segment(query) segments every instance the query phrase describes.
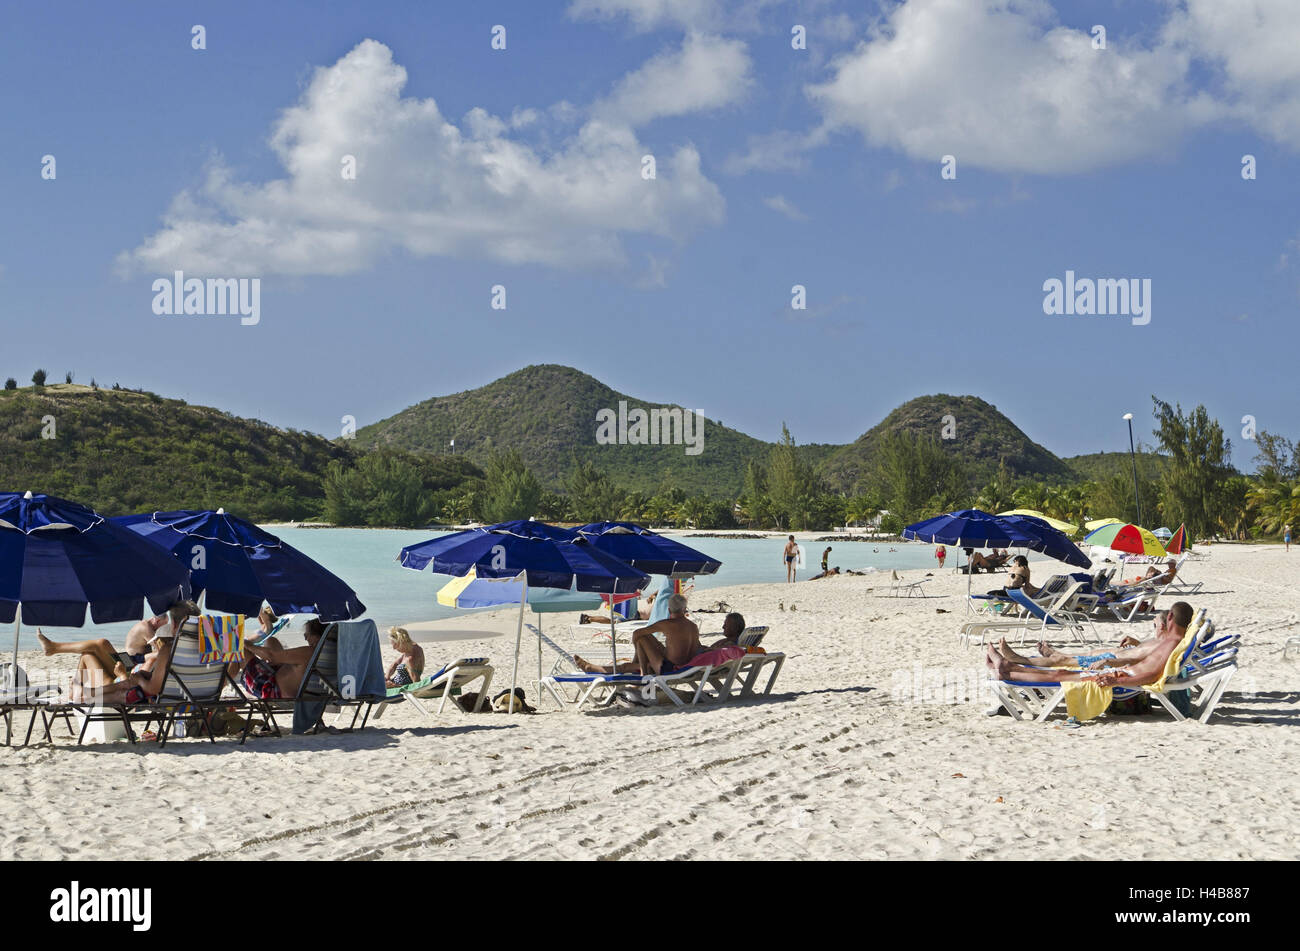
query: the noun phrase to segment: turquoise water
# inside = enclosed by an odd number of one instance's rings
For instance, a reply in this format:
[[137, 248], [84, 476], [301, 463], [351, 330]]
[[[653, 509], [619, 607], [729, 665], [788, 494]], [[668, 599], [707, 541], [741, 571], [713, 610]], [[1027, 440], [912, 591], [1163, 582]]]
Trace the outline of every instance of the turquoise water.
[[[274, 533], [343, 578], [354, 588], [381, 630], [393, 625], [456, 616], [457, 610], [436, 604], [436, 593], [450, 578], [400, 567], [395, 559], [402, 548], [444, 534], [416, 530], [331, 529], [282, 528]], [[785, 581], [782, 539], [691, 538], [677, 535], [683, 542], [723, 562], [717, 574], [694, 579], [697, 592], [724, 585]], [[861, 570], [872, 566], [878, 570], [936, 568], [932, 546], [919, 544], [862, 542], [802, 542], [807, 568], [798, 574], [804, 579], [820, 571], [820, 554], [827, 544], [832, 546], [830, 565]], [[105, 637], [120, 647], [129, 624], [89, 625], [80, 629], [60, 629], [55, 639]], [[28, 650], [37, 648], [33, 630], [24, 629], [19, 647]], [[0, 632], [0, 645], [11, 646], [12, 631], [6, 636]]]

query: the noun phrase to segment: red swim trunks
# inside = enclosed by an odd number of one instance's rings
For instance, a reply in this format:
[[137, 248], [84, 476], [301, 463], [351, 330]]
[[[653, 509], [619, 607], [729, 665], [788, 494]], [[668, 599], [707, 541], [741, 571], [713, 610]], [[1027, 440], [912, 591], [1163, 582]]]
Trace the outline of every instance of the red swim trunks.
[[274, 669], [270, 664], [257, 657], [251, 657], [245, 667], [243, 674], [243, 682], [245, 687], [255, 698], [266, 700], [282, 699]]

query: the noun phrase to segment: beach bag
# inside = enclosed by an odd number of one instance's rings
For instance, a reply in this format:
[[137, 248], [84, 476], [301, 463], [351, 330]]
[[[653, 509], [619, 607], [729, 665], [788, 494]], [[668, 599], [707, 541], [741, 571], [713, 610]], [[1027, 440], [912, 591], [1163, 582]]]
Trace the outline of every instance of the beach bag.
[[208, 718], [208, 726], [214, 736], [222, 736], [235, 734], [243, 731], [245, 724], [245, 719], [236, 712], [235, 708], [226, 708], [210, 711]]
[[[1191, 694], [1189, 690], [1172, 690], [1165, 692], [1165, 696], [1174, 708], [1178, 710], [1184, 717], [1191, 718], [1193, 713]], [[1185, 668], [1179, 671], [1179, 677], [1188, 675], [1188, 670]]]
[[[514, 691], [515, 695], [513, 706], [515, 713], [532, 713], [536, 710], [527, 704], [523, 688], [516, 687]], [[503, 691], [492, 699], [492, 707], [494, 711], [502, 713], [509, 713], [511, 705], [510, 700], [510, 691]]]

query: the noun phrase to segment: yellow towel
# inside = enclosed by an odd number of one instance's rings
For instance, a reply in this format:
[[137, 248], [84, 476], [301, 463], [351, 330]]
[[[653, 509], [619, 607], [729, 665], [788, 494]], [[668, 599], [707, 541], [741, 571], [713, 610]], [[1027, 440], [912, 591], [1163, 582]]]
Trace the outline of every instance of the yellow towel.
[[[1113, 694], [1113, 688], [1100, 686], [1094, 681], [1064, 682], [1066, 708], [1068, 714], [1080, 720], [1087, 720], [1097, 717], [1109, 707]], [[1189, 645], [1197, 635], [1204, 620], [1203, 612], [1189, 628], [1183, 638], [1171, 653], [1159, 678], [1144, 689], [1155, 692], [1162, 692], [1166, 679], [1176, 676]]]
[[1145, 685], [1144, 689], [1153, 692], [1163, 692], [1166, 680], [1177, 675], [1189, 645], [1195, 638], [1200, 630], [1206, 616], [1201, 612], [1178, 645], [1171, 654], [1158, 679], [1151, 684]]
[[1113, 693], [1113, 687], [1103, 687], [1091, 681], [1063, 682], [1067, 713], [1079, 720], [1088, 720], [1097, 717], [1109, 707]]

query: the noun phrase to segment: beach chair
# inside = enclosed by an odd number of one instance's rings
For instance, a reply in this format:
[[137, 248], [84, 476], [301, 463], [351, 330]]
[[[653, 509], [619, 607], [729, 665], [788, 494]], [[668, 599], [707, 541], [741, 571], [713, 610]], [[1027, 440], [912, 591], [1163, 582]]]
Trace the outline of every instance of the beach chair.
[[[558, 655], [559, 659], [549, 675], [542, 678], [538, 689], [548, 692], [561, 709], [572, 708], [578, 711], [589, 704], [604, 708], [615, 701], [619, 689], [636, 689], [647, 702], [656, 702], [664, 696], [677, 706], [694, 705], [707, 695], [706, 686], [714, 686], [716, 699], [725, 699], [721, 684], [709, 679], [714, 667], [710, 666], [687, 668], [668, 675], [612, 674], [589, 673], [580, 671], [574, 657], [532, 625], [526, 625]], [[760, 639], [766, 633], [765, 629], [755, 635]]]
[[[173, 639], [161, 690], [155, 703], [96, 707], [81, 703], [67, 703], [82, 715], [82, 724], [77, 743], [82, 743], [91, 724], [121, 722], [131, 743], [137, 739], [131, 724], [142, 724], [145, 732], [156, 722], [159, 746], [164, 746], [179, 720], [195, 714], [201, 733], [214, 743], [215, 739], [208, 716], [214, 709], [232, 707], [249, 709], [249, 704], [240, 697], [228, 698], [224, 696], [226, 685], [233, 685], [227, 674], [227, 661], [221, 658], [208, 663], [203, 662], [197, 623], [192, 619], [187, 621]], [[46, 722], [46, 736], [50, 736]]]
[[[275, 713], [292, 713], [297, 727], [299, 719], [311, 718], [310, 726], [303, 725], [301, 732], [316, 732], [323, 724], [323, 716], [329, 707], [337, 708], [336, 725], [350, 707], [354, 710], [349, 730], [357, 728], [357, 720], [365, 712], [359, 727], [364, 728], [374, 707], [389, 700], [386, 695], [360, 695], [356, 691], [343, 689], [339, 677], [339, 653], [338, 634], [340, 622], [331, 622], [325, 626], [325, 632], [318, 641], [295, 697], [268, 700], [251, 696], [240, 682], [235, 684], [241, 695], [248, 699], [252, 712], [261, 717], [270, 734], [278, 737], [283, 735], [275, 717]], [[241, 737], [242, 744], [249, 734], [254, 717], [250, 716]], [[364, 621], [359, 623], [373, 625], [373, 621]]]
[[0, 718], [5, 728], [5, 745], [11, 745], [15, 722], [15, 716], [23, 712], [30, 712], [30, 717], [23, 744], [28, 745], [37, 717], [43, 717], [46, 740], [52, 742], [50, 731], [50, 718], [63, 718], [71, 736], [77, 736], [70, 718], [75, 709], [64, 702], [62, 687], [56, 684], [29, 684], [21, 667], [14, 668], [10, 674], [11, 664], [0, 665], [5, 674], [0, 680], [4, 686], [0, 687]]
[[904, 596], [911, 598], [914, 594], [924, 597], [922, 586], [931, 579], [926, 577], [916, 581], [909, 582], [902, 578], [896, 570], [891, 570], [891, 583], [888, 594], [892, 597]]
[[1189, 558], [1189, 552], [1184, 552], [1178, 559], [1175, 566], [1175, 576], [1164, 589], [1169, 592], [1184, 595], [1194, 595], [1200, 593], [1204, 585], [1203, 581], [1190, 582], [1182, 577], [1182, 568]]
[[970, 646], [978, 636], [979, 644], [983, 645], [988, 634], [997, 632], [1018, 633], [1022, 644], [1029, 633], [1068, 632], [1074, 641], [1085, 643], [1085, 624], [1091, 625], [1091, 621], [1084, 616], [1065, 610], [1064, 605], [1070, 602], [1082, 586], [1081, 582], [1075, 581], [1057, 596], [1053, 604], [1045, 607], [1035, 602], [1018, 589], [1007, 590], [1008, 600], [1026, 612], [1024, 617], [1005, 617], [995, 620], [965, 622], [958, 631], [958, 638]]
[[[1203, 607], [1192, 621], [1199, 629], [1185, 650], [1180, 661], [1177, 675], [1166, 680], [1163, 691], [1153, 691], [1143, 687], [1132, 688], [1116, 687], [1112, 695], [1113, 699], [1128, 699], [1143, 691], [1153, 697], [1178, 721], [1187, 719], [1167, 695], [1172, 692], [1193, 691], [1192, 709], [1199, 722], [1207, 723], [1236, 669], [1237, 636], [1219, 637]], [[1043, 722], [1064, 702], [1065, 688], [1061, 682], [1035, 683], [991, 680], [990, 685], [995, 697], [1014, 719]]]
[[[387, 701], [379, 704], [374, 712], [376, 721], [381, 717], [390, 702], [409, 702], [426, 717], [432, 716], [423, 700], [439, 699], [437, 714], [442, 714], [449, 697], [462, 691], [464, 687], [476, 680], [483, 680], [472, 712], [480, 712], [489, 692], [495, 669], [489, 664], [489, 657], [459, 659], [445, 666], [436, 673], [415, 683], [387, 690]], [[465, 712], [458, 702], [453, 704], [458, 711]]]

